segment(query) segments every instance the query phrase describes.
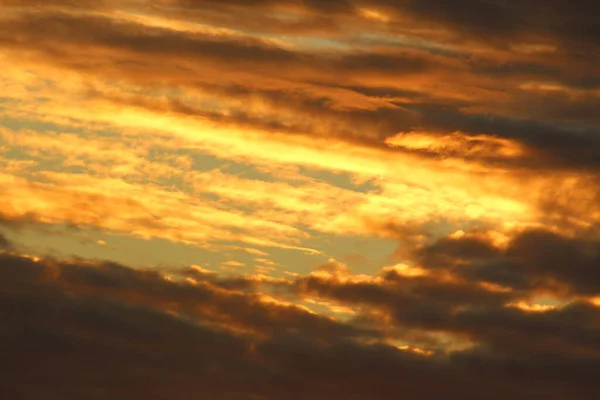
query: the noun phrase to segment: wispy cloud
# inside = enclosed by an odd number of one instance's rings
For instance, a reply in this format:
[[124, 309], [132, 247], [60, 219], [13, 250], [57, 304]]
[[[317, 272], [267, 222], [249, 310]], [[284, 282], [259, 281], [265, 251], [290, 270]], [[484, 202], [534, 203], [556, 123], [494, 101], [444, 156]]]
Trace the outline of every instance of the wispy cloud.
[[595, 385], [593, 374], [600, 362], [598, 343], [600, 177], [600, 78], [596, 5], [550, 0], [544, 2], [356, 0], [178, 0], [74, 1], [0, 0], [0, 256], [0, 305], [2, 349], [14, 398], [190, 398], [190, 393], [216, 399], [447, 398], [590, 399]]

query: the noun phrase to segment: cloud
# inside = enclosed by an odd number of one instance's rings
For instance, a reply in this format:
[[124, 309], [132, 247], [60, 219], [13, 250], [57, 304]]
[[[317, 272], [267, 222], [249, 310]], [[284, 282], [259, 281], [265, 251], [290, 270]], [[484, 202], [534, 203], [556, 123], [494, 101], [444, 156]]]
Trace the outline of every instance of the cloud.
[[4, 251], [13, 249], [13, 245], [4, 235], [0, 233], [0, 251], [4, 250]]
[[600, 243], [595, 239], [580, 237], [571, 237], [543, 229], [530, 229], [519, 233], [506, 244], [504, 248], [498, 248], [487, 238], [468, 237], [454, 238], [444, 238], [418, 251], [418, 259], [427, 267], [449, 269], [468, 278], [526, 290], [557, 290], [560, 295], [561, 288], [580, 295], [593, 296], [600, 294], [600, 280], [596, 278], [600, 252]]
[[563, 306], [543, 308], [539, 311], [511, 306], [520, 299], [529, 299], [533, 296], [532, 292], [518, 288], [510, 290], [498, 290], [492, 286], [485, 285], [485, 280], [479, 277], [467, 276], [461, 279], [455, 275], [405, 276], [390, 270], [377, 279], [359, 282], [332, 277], [314, 276], [299, 278], [296, 283], [296, 290], [302, 295], [334, 300], [340, 303], [362, 309], [365, 317], [377, 326], [384, 327], [389, 334], [397, 334], [399, 338], [411, 338], [417, 346], [445, 351], [454, 347], [466, 349], [451, 352], [452, 357], [461, 358], [480, 353], [491, 359], [513, 359], [513, 362], [542, 366], [548, 360], [559, 364], [570, 357], [579, 358], [582, 366], [600, 354], [595, 338], [598, 334], [598, 327], [593, 323], [598, 317], [600, 310], [588, 301], [575, 299]]
[[[599, 105], [597, 5], [557, 1], [433, 0], [293, 0], [27, 1], [0, 0], [7, 10], [0, 18], [0, 185], [0, 225], [27, 243], [17, 246], [0, 234], [0, 356], [13, 398], [108, 398], [253, 400], [442, 398], [479, 399], [593, 399], [600, 356], [600, 285], [597, 272], [600, 262]], [[101, 260], [108, 250], [110, 257], [147, 262], [155, 253], [174, 263], [147, 269]], [[54, 254], [78, 254], [65, 260], [46, 256], [42, 247]], [[72, 244], [72, 237], [84, 233], [88, 244]], [[50, 236], [68, 227], [68, 236]]]
[[[524, 142], [543, 162], [569, 162], [575, 166], [595, 164], [594, 145], [595, 130], [549, 127], [543, 120], [549, 118], [580, 122], [595, 117], [593, 104], [598, 102], [598, 95], [584, 91], [576, 96], [545, 91], [534, 92], [522, 88], [539, 80], [539, 85], [552, 86], [564, 73], [561, 66], [549, 67], [546, 59], [505, 61], [491, 59], [464, 61], [460, 57], [436, 54], [422, 49], [366, 50], [316, 53], [283, 45], [279, 42], [233, 32], [225, 33], [181, 31], [106, 17], [47, 12], [21, 15], [7, 20], [3, 42], [5, 47], [49, 64], [88, 75], [127, 79], [138, 84], [149, 85], [162, 82], [217, 92], [229, 99], [241, 96], [264, 99], [279, 115], [270, 119], [242, 110], [227, 114], [230, 120], [283, 130], [317, 132], [316, 122], [291, 116], [283, 123], [282, 108], [318, 119], [320, 125], [329, 120], [327, 134], [380, 146], [384, 139], [417, 126], [426, 126], [450, 131], [459, 130], [474, 134], [511, 135], [511, 139]], [[416, 92], [428, 98], [426, 103], [402, 104], [360, 93], [384, 86], [389, 94], [399, 90]], [[168, 104], [169, 109], [217, 119], [223, 114], [194, 108], [173, 99]], [[486, 14], [513, 16], [511, 7], [475, 2], [471, 7], [489, 10]], [[150, 62], [156, 57], [170, 57], [169, 66]], [[182, 69], [194, 74], [194, 79], [176, 72]], [[340, 112], [349, 103], [359, 110]], [[16, 42], [12, 31], [22, 32], [23, 38]], [[361, 86], [365, 89], [340, 91], [340, 86], [347, 88]], [[506, 81], [507, 71], [511, 71], [514, 81]], [[454, 9], [438, 4], [434, 10]], [[146, 102], [147, 107], [157, 107], [157, 102]], [[401, 8], [416, 8], [407, 4], [396, 4]], [[369, 111], [361, 110], [359, 104], [373, 108]], [[503, 115], [489, 119], [488, 113]], [[458, 10], [447, 15], [462, 15]], [[79, 50], [83, 47], [86, 53], [84, 58]], [[475, 115], [463, 110], [477, 110]], [[468, 92], [468, 98], [458, 92]], [[38, 36], [46, 29], [45, 37]]]
[[[133, 83], [154, 86], [158, 81], [213, 93], [233, 108], [235, 112], [209, 111], [188, 105], [176, 99], [164, 101], [119, 98], [112, 95], [112, 101], [134, 102], [144, 107], [220, 120], [264, 129], [325, 135], [380, 147], [385, 139], [420, 126], [447, 132], [460, 131], [475, 135], [483, 134], [506, 137], [521, 143], [531, 151], [516, 164], [597, 169], [594, 138], [598, 135], [593, 127], [554, 126], [547, 123], [547, 119], [578, 123], [595, 121], [594, 104], [598, 103], [598, 94], [584, 90], [580, 93], [522, 89], [528, 87], [555, 87], [554, 80], [565, 74], [559, 65], [550, 73], [544, 70], [546, 60], [509, 62], [490, 60], [468, 62], [458, 58], [415, 49], [371, 50], [315, 53], [238, 33], [190, 32], [97, 16], [47, 12], [21, 15], [6, 20], [2, 43], [6, 48], [47, 64], [91, 76], [129, 80]], [[389, 93], [400, 90], [416, 92], [422, 98], [409, 98], [401, 102], [364, 94], [378, 87]], [[256, 111], [231, 104], [241, 96], [263, 101], [262, 107]], [[157, 57], [170, 57], [169, 65], [151, 62]], [[194, 79], [178, 73], [182, 69], [193, 73]], [[13, 31], [22, 32], [23, 38], [15, 42]], [[506, 80], [507, 70], [512, 71], [513, 80]], [[490, 163], [499, 162], [492, 157]], [[488, 5], [478, 4], [487, 10]]]
[[[43, 395], [50, 398], [64, 395], [157, 398], [167, 395], [176, 399], [189, 399], [189, 393], [199, 391], [216, 399], [243, 398], [323, 399], [341, 395], [357, 399], [394, 398], [405, 391], [426, 398], [447, 394], [474, 399], [484, 394], [498, 400], [509, 394], [518, 398], [546, 394], [554, 399], [584, 398], [594, 385], [590, 371], [592, 358], [571, 357], [569, 363], [577, 362], [576, 371], [554, 370], [556, 358], [525, 359], [505, 353], [494, 354], [479, 350], [454, 353], [451, 358], [426, 357], [383, 344], [368, 344], [363, 341], [375, 339], [369, 332], [311, 314], [297, 307], [260, 302], [254, 294], [219, 289], [208, 280], [192, 284], [166, 279], [158, 272], [131, 269], [120, 265], [84, 261], [34, 260], [20, 256], [4, 254], [0, 259], [3, 282], [0, 291], [3, 301], [0, 310], [4, 323], [1, 328], [3, 361], [13, 366], [5, 371], [9, 393], [29, 397]], [[502, 320], [537, 332], [541, 323], [551, 337], [558, 332], [569, 336], [571, 318], [595, 318], [598, 309], [575, 305], [556, 314], [540, 317], [508, 310]], [[497, 324], [498, 314], [486, 314], [484, 319], [475, 319], [468, 314], [454, 317], [464, 328], [473, 329], [497, 347], [503, 343], [502, 330], [491, 330], [489, 324]], [[595, 346], [591, 334], [595, 328], [589, 327], [573, 336], [578, 346]], [[552, 375], [551, 387], [528, 385], [529, 379], [540, 379]], [[240, 326], [259, 328], [255, 330], [239, 330]], [[577, 389], [566, 385], [577, 381]], [[513, 374], [517, 369], [526, 375]], [[435, 378], [437, 385], [427, 384]]]

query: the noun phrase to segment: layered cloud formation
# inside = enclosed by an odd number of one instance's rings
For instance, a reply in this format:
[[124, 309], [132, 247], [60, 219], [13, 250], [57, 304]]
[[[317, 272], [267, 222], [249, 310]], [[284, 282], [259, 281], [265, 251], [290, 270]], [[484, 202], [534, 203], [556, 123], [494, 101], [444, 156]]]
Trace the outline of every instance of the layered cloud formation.
[[338, 0], [233, 1], [187, 0], [68, 1], [0, 0], [0, 89], [0, 270], [1, 362], [11, 397], [29, 399], [96, 398], [127, 399], [370, 399], [505, 398], [592, 399], [599, 390], [594, 373], [600, 366], [600, 119], [600, 87], [598, 7], [591, 2], [536, 1]]

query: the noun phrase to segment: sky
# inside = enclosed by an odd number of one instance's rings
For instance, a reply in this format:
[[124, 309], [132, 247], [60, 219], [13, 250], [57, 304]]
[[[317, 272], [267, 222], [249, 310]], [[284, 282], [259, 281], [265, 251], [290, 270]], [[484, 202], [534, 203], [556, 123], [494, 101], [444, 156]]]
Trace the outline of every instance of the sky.
[[600, 364], [600, 47], [599, 6], [591, 1], [533, 0], [155, 0], [0, 0], [0, 369], [5, 392], [13, 399], [233, 400], [510, 399], [590, 400], [600, 393], [597, 375]]

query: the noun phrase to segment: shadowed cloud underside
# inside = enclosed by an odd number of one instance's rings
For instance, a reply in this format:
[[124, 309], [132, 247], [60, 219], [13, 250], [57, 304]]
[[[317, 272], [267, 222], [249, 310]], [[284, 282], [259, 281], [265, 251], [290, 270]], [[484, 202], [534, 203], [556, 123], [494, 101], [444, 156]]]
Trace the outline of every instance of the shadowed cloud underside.
[[213, 399], [217, 400], [390, 399], [513, 399], [590, 400], [600, 391], [595, 375], [600, 367], [600, 81], [598, 6], [592, 2], [464, 0], [459, 1], [365, 0], [132, 0], [74, 1], [0, 0], [0, 313], [0, 366], [7, 395], [16, 399]]

